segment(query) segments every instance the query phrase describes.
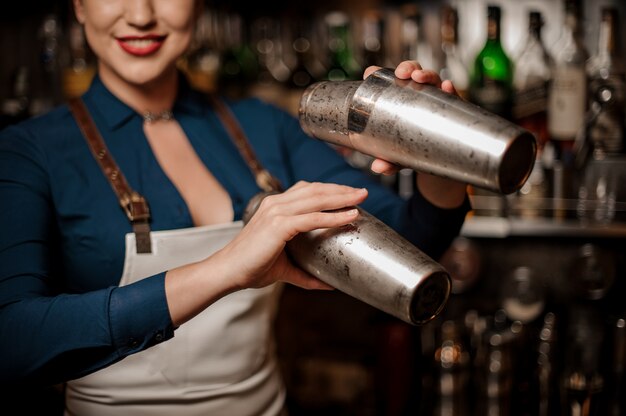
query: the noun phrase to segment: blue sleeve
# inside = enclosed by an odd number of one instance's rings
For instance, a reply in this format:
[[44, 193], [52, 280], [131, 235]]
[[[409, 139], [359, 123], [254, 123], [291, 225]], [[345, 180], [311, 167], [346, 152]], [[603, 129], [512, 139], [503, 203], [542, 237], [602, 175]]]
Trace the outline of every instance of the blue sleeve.
[[288, 114], [282, 113], [280, 123], [286, 148], [285, 154], [289, 156], [289, 163], [295, 180], [315, 181], [346, 184], [356, 187], [366, 187], [370, 196], [361, 205], [361, 207], [384, 222], [402, 235], [434, 259], [439, 258], [458, 234], [470, 207], [468, 197], [460, 208], [452, 209], [442, 209], [433, 205], [417, 192], [408, 200], [404, 200], [392, 190], [364, 172], [349, 165], [341, 155], [326, 143], [308, 136], [302, 131], [297, 120]]
[[31, 384], [38, 385], [53, 384], [82, 376], [113, 363], [128, 355], [173, 336], [173, 330], [165, 297], [163, 274], [146, 279], [139, 283], [121, 288], [112, 287], [85, 293], [68, 293], [57, 255], [61, 242], [55, 219], [54, 207], [46, 165], [46, 155], [26, 129], [11, 126], [0, 133], [0, 384]]

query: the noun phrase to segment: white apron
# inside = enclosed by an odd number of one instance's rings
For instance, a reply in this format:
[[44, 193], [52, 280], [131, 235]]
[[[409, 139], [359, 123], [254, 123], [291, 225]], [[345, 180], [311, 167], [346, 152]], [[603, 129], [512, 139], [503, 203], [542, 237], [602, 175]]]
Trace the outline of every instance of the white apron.
[[[119, 362], [85, 377], [67, 383], [65, 416], [214, 415], [236, 416], [257, 415], [279, 415], [283, 408], [285, 394], [274, 352], [272, 328], [280, 286], [274, 285], [261, 289], [250, 289], [239, 291], [222, 298], [176, 330], [174, 338], [126, 358]], [[241, 221], [227, 224], [166, 231], [151, 231], [152, 254], [136, 254], [135, 234], [126, 234], [126, 255], [120, 287], [167, 270], [205, 258], [227, 244], [242, 228]]]

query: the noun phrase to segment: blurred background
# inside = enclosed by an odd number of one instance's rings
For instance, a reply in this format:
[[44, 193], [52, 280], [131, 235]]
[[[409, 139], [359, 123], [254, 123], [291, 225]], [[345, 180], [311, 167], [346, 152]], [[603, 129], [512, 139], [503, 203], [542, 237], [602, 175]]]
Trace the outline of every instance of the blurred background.
[[[179, 66], [197, 88], [236, 97], [255, 96], [273, 103], [296, 115], [302, 90], [316, 81], [358, 79], [369, 64], [393, 67], [405, 59], [413, 59], [453, 81], [461, 96], [529, 129], [536, 137], [540, 148], [533, 172], [524, 187], [510, 196], [469, 188], [473, 208], [460, 235], [440, 260], [453, 277], [453, 292], [442, 315], [422, 327], [410, 326], [341, 293], [314, 293], [286, 287], [276, 325], [278, 350], [288, 391], [288, 404], [291, 415], [435, 415], [439, 416], [518, 415], [626, 415], [624, 374], [626, 363], [626, 196], [625, 87], [626, 2], [620, 0], [436, 0], [429, 1], [323, 0], [298, 5], [282, 0], [245, 6], [217, 0], [206, 2], [192, 47]], [[94, 61], [67, 1], [28, 1], [5, 4], [0, 22], [0, 128], [44, 112], [85, 91], [95, 72]], [[40, 414], [62, 414], [62, 385], [48, 390], [13, 393], [12, 399]], [[414, 191], [414, 171], [402, 170], [393, 177], [375, 177], [407, 199]], [[336, 148], [351, 164], [367, 171], [372, 158], [357, 152]]]

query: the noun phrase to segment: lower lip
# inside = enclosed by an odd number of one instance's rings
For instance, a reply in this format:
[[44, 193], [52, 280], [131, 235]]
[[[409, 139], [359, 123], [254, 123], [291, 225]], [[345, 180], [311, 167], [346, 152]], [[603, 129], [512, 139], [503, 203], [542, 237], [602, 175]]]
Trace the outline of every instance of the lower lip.
[[117, 39], [118, 43], [123, 50], [128, 53], [135, 56], [147, 56], [153, 54], [159, 50], [162, 46], [164, 42], [164, 39], [153, 40], [153, 41], [145, 45], [139, 46], [133, 44], [122, 39]]

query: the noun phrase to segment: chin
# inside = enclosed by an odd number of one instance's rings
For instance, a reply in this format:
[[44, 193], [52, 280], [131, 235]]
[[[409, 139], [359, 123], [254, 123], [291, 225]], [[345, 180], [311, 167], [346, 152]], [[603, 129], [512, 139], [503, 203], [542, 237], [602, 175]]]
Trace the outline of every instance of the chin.
[[157, 82], [163, 81], [169, 76], [176, 71], [176, 67], [173, 65], [170, 67], [160, 68], [155, 65], [142, 65], [135, 68], [123, 68], [123, 70], [116, 73], [123, 82], [137, 86], [149, 86]]

